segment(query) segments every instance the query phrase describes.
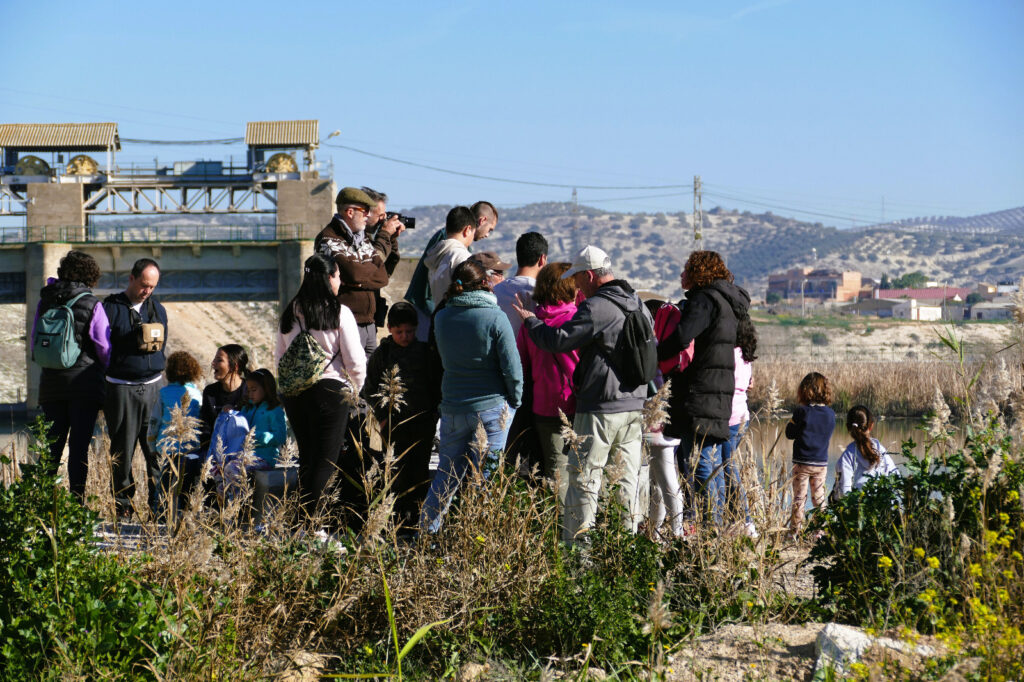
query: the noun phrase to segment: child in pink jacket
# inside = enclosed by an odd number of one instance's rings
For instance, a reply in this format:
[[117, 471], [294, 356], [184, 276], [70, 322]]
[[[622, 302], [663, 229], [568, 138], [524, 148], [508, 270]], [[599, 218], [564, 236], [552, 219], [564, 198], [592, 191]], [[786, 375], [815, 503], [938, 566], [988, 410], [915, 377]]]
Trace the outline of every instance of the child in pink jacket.
[[[534, 423], [541, 446], [544, 475], [556, 482], [560, 504], [564, 503], [568, 482], [568, 459], [561, 433], [562, 423], [559, 417], [560, 410], [572, 424], [576, 407], [573, 389], [572, 375], [579, 360], [578, 352], [552, 353], [539, 349], [522, 326], [517, 337], [517, 343], [524, 374], [533, 377], [533, 405]], [[561, 280], [561, 275], [571, 267], [570, 263], [550, 263], [538, 273], [533, 298], [536, 303], [536, 316], [549, 326], [559, 327], [572, 318], [576, 311], [576, 287], [572, 279]]]

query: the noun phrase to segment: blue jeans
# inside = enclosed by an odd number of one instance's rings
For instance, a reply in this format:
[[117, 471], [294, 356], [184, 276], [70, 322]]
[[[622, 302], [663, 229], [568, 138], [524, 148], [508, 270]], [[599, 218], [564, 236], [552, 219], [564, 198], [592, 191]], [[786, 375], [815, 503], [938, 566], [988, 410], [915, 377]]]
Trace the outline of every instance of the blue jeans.
[[746, 493], [740, 476], [738, 464], [732, 456], [736, 450], [746, 430], [746, 422], [740, 424], [730, 425], [730, 439], [721, 445], [721, 456], [725, 478], [724, 485], [720, 490], [722, 497], [721, 504], [727, 509], [737, 505], [744, 515], [747, 523], [751, 521]]
[[695, 446], [700, 448], [698, 461], [693, 473], [695, 481], [696, 494], [695, 505], [705, 519], [710, 513], [716, 526], [721, 524], [724, 498], [724, 477], [722, 471], [722, 440], [708, 436], [699, 436], [689, 431], [682, 434], [681, 442], [677, 449], [677, 457], [680, 461], [680, 469], [684, 471], [683, 460], [688, 461]]
[[[470, 466], [480, 469], [485, 480], [496, 467], [498, 453], [504, 449], [508, 432], [515, 410], [503, 404], [483, 411], [463, 414], [441, 413], [440, 426], [439, 464], [423, 507], [421, 526], [432, 534], [440, 530], [446, 512]], [[487, 452], [483, 463], [471, 444], [474, 439], [478, 423], [482, 423], [487, 439]], [[501, 416], [508, 410], [504, 420]]]

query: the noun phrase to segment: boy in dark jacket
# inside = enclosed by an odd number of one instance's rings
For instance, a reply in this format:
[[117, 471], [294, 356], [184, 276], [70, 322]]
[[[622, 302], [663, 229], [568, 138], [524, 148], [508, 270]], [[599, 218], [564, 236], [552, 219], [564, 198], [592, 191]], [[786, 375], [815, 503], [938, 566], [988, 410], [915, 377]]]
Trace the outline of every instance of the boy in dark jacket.
[[[390, 335], [382, 341], [368, 361], [366, 379], [361, 395], [371, 407], [381, 427], [381, 435], [385, 443], [391, 443], [396, 460], [391, 491], [396, 495], [395, 511], [398, 523], [414, 527], [419, 516], [419, 508], [426, 496], [430, 481], [429, 465], [438, 418], [438, 408], [440, 401], [440, 363], [428, 344], [416, 339], [418, 317], [414, 306], [404, 301], [395, 304], [388, 313], [387, 322]], [[391, 380], [392, 371], [396, 367], [402, 391], [397, 391]]]

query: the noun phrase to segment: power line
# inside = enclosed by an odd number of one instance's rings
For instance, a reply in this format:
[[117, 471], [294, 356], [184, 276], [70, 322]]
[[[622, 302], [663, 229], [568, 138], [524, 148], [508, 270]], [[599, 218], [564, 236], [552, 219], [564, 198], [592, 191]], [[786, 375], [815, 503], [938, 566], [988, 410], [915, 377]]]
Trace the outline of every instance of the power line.
[[716, 192], [706, 192], [707, 196], [735, 201], [745, 204], [809, 215], [852, 222], [875, 223], [874, 219], [869, 217], [853, 215], [843, 215], [816, 211], [806, 210], [794, 207], [757, 201], [742, 197]]
[[627, 201], [674, 197], [687, 196], [687, 192], [676, 192], [672, 193], [623, 197], [596, 199], [587, 199], [583, 201], [583, 205], [586, 205], [594, 203], [605, 203], [619, 201]]
[[335, 144], [324, 142], [323, 146], [342, 149], [370, 157], [410, 166], [417, 167], [448, 174], [497, 182], [535, 186], [570, 189], [607, 190], [651, 190], [674, 189], [689, 189], [691, 185], [604, 186], [554, 183], [513, 179], [458, 171], [410, 161], [366, 151], [345, 145]]
[[218, 145], [238, 144], [244, 141], [244, 137], [214, 139], [206, 140], [156, 140], [133, 138], [124, 138], [120, 138], [122, 142], [156, 145], [183, 146]]
[[[800, 202], [808, 206], [816, 206], [827, 208], [836, 204], [854, 204], [854, 210], [864, 207], [872, 208], [878, 205], [878, 201], [874, 199], [830, 196], [815, 192], [805, 192], [759, 188], [744, 187], [719, 183], [704, 183], [713, 190], [720, 190], [760, 199], [788, 201], [792, 200]], [[890, 207], [904, 207], [943, 212], [948, 211], [967, 213], [974, 211], [984, 210], [979, 207], [969, 208], [965, 204], [956, 207], [909, 201], [894, 200], [891, 196], [886, 195], [885, 204]], [[803, 201], [810, 198], [814, 201]]]

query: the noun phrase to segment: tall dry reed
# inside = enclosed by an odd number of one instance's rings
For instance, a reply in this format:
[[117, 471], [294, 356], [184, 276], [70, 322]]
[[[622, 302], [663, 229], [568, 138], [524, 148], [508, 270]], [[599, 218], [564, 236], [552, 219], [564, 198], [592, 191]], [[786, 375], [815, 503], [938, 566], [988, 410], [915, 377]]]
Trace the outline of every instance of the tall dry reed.
[[[893, 416], [920, 416], [928, 412], [937, 386], [941, 389], [946, 400], [950, 402], [963, 397], [962, 392], [957, 389], [958, 381], [955, 369], [947, 363], [935, 361], [873, 362], [844, 363], [840, 362], [820, 362], [816, 363], [773, 360], [758, 360], [753, 363], [754, 384], [749, 393], [751, 409], [760, 409], [766, 404], [767, 388], [774, 379], [780, 390], [785, 408], [792, 409], [796, 404], [796, 390], [802, 378], [811, 371], [820, 372], [830, 379], [836, 392], [835, 410], [843, 413], [855, 404], [867, 404], [876, 413]], [[971, 368], [976, 370], [979, 365], [975, 364]]]

